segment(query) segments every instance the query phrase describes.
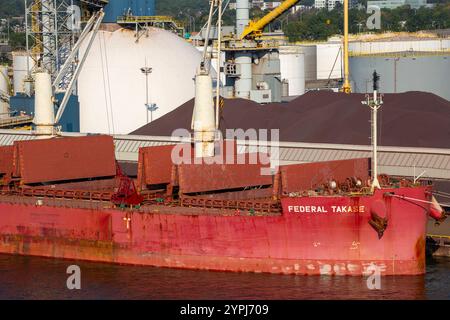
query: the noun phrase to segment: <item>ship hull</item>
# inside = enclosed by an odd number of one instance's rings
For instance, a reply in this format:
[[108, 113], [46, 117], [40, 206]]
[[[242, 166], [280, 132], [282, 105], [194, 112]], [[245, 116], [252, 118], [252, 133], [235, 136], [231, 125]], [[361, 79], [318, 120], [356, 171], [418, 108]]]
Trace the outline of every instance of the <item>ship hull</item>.
[[[376, 266], [382, 275], [416, 275], [425, 273], [425, 236], [427, 217], [426, 206], [383, 195], [388, 191], [399, 195], [426, 201], [425, 188], [399, 188], [390, 190], [377, 191], [373, 196], [347, 197], [295, 197], [281, 199], [283, 212], [279, 214], [264, 215], [227, 210], [156, 206], [147, 211], [120, 210], [109, 208], [92, 208], [36, 203], [32, 204], [30, 199], [0, 200], [0, 252], [4, 253], [125, 264], [207, 270], [312, 275], [369, 275]], [[379, 213], [387, 218], [389, 224], [381, 238], [369, 223], [373, 209], [382, 202], [386, 210]]]

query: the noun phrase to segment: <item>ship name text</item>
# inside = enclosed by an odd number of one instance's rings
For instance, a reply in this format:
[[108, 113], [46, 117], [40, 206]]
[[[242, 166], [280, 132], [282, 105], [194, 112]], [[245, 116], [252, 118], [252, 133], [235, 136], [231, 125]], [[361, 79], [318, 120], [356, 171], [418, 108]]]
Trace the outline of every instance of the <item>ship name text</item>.
[[365, 206], [339, 206], [335, 205], [327, 206], [314, 206], [310, 205], [302, 206], [294, 206], [290, 205], [288, 208], [288, 213], [365, 213]]

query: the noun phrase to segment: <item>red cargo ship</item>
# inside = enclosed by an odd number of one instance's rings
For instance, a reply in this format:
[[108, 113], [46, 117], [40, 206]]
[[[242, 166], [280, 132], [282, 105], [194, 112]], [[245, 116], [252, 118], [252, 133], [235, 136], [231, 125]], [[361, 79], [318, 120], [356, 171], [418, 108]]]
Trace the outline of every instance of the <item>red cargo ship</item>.
[[[2, 183], [0, 201], [0, 252], [4, 253], [164, 267], [291, 274], [364, 275], [373, 264], [381, 268], [382, 275], [415, 275], [425, 273], [425, 244], [426, 222], [430, 214], [437, 219], [443, 218], [443, 213], [432, 201], [431, 187], [380, 176], [380, 189], [370, 190], [370, 158], [280, 166], [273, 175], [260, 175], [261, 169], [267, 167], [260, 162], [253, 164], [198, 164], [174, 163], [171, 156], [174, 146], [140, 148], [137, 179], [133, 180], [123, 174], [115, 160], [113, 139], [108, 136], [90, 136], [77, 138], [57, 138], [29, 141], [16, 141], [13, 146], [0, 148], [0, 175]], [[224, 153], [236, 147], [231, 143]], [[188, 144], [183, 150], [192, 150]]]

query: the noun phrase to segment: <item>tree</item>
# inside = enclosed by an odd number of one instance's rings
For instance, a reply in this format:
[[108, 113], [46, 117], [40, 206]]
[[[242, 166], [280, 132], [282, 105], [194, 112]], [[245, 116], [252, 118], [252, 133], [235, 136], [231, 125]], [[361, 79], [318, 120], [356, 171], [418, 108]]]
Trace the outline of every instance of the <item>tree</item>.
[[24, 14], [24, 1], [22, 0], [1, 0], [0, 11], [0, 17], [23, 16]]

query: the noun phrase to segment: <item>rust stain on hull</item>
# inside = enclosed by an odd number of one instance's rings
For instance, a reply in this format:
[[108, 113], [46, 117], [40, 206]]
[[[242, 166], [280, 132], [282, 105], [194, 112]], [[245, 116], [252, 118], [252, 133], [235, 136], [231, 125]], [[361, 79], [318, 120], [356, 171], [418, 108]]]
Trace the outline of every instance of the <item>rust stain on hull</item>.
[[426, 263], [426, 243], [425, 238], [424, 236], [420, 236], [417, 240], [416, 244], [415, 245], [415, 257], [417, 261], [417, 265], [419, 270], [424, 270], [425, 273]]

